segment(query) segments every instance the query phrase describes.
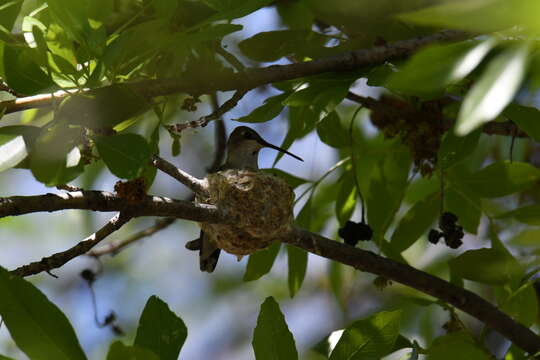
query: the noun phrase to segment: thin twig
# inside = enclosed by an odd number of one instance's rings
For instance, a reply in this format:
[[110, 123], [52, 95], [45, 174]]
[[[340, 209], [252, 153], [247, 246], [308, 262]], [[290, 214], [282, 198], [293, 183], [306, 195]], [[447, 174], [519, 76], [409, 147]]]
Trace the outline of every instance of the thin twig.
[[92, 250], [87, 253], [87, 255], [95, 257], [99, 257], [108, 254], [115, 255], [121, 250], [127, 246], [139, 240], [150, 236], [161, 230], [163, 230], [176, 221], [176, 218], [167, 217], [169, 218], [165, 218], [156, 220], [155, 224], [126, 238], [121, 240], [113, 241], [98, 248]]
[[220, 118], [227, 112], [234, 108], [243, 97], [249, 90], [240, 89], [235, 92], [231, 98], [210, 114], [202, 117], [197, 120], [185, 123], [179, 123], [166, 126], [169, 131], [178, 133], [188, 128], [192, 128], [205, 127], [209, 122]]
[[216, 48], [216, 53], [220, 55], [231, 65], [238, 71], [242, 71], [245, 70], [245, 67], [241, 61], [235, 56], [231, 53], [226, 50], [220, 45], [219, 44]]
[[116, 215], [107, 222], [103, 227], [93, 234], [67, 250], [52, 255], [41, 259], [40, 261], [30, 263], [30, 264], [22, 266], [10, 272], [21, 277], [37, 274], [44, 271], [49, 271], [53, 269], [58, 268], [74, 258], [79, 256], [87, 252], [105, 238], [117, 230], [130, 220], [133, 216], [121, 212]]
[[207, 191], [206, 181], [194, 177], [186, 172], [178, 168], [171, 163], [155, 155], [152, 159], [152, 165], [174, 178], [197, 194], [206, 195]]

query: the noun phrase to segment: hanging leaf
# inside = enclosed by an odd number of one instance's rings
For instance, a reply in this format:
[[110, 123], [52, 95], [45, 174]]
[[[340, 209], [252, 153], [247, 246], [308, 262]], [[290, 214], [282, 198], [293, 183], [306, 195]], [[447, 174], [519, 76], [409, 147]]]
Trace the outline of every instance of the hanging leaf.
[[289, 95], [289, 93], [284, 93], [279, 95], [273, 96], [265, 100], [263, 105], [259, 107], [254, 110], [249, 114], [243, 117], [234, 120], [239, 122], [252, 123], [257, 123], [269, 121], [273, 119], [278, 116], [282, 111], [284, 107], [282, 101], [286, 99]]
[[346, 328], [339, 339], [339, 341], [331, 353], [329, 360], [375, 358], [381, 358], [388, 354], [392, 348], [399, 334], [401, 315], [401, 311], [385, 311], [377, 313], [367, 318], [356, 321]]
[[496, 218], [513, 218], [520, 222], [530, 225], [540, 225], [540, 204], [536, 204], [534, 205], [530, 205], [526, 206], [510, 211], [501, 214], [496, 216]]
[[0, 267], [0, 315], [12, 338], [20, 349], [31, 359], [40, 360], [56, 359], [61, 360], [73, 360], [86, 359], [75, 333], [66, 316], [41, 292], [30, 283]]
[[523, 273], [519, 264], [514, 258], [507, 253], [500, 250], [483, 248], [485, 249], [469, 250], [463, 253], [449, 262], [450, 267], [453, 274], [465, 279], [493, 285], [502, 285], [508, 283], [513, 280], [520, 277]]
[[481, 129], [478, 129], [465, 136], [457, 136], [451, 128], [443, 137], [437, 154], [438, 163], [443, 169], [447, 169], [465, 159], [475, 151], [481, 134]]
[[267, 248], [250, 255], [244, 276], [242, 281], [251, 281], [259, 279], [270, 271], [280, 250], [281, 244], [280, 242], [275, 242]]
[[101, 136], [95, 139], [95, 142], [99, 153], [106, 165], [113, 174], [121, 178], [132, 179], [139, 175], [139, 171], [146, 163], [150, 161], [151, 153], [150, 147], [146, 141], [142, 136], [134, 134], [121, 134], [109, 136]]
[[325, 116], [317, 125], [317, 133], [322, 142], [326, 144], [335, 148], [342, 148], [348, 146], [350, 142], [349, 139], [349, 134], [343, 125], [339, 116], [336, 111], [332, 111]]
[[445, 87], [464, 78], [478, 66], [495, 44], [495, 40], [490, 39], [482, 41], [466, 41], [448, 45], [436, 45], [422, 50], [415, 54], [399, 71], [392, 74], [384, 86], [396, 92], [418, 96], [418, 94], [425, 95], [432, 95], [443, 91]]
[[353, 213], [356, 207], [357, 197], [357, 191], [356, 184], [354, 178], [354, 174], [351, 169], [347, 169], [343, 174], [337, 183], [337, 193], [335, 207], [337, 219], [338, 219], [340, 226], [342, 226], [349, 220]]
[[176, 360], [184, 343], [187, 336], [187, 329], [182, 319], [169, 309], [168, 305], [156, 296], [151, 296], [148, 300], [141, 316], [134, 343], [133, 345], [150, 350], [162, 360]]
[[297, 292], [301, 287], [305, 277], [307, 267], [308, 259], [308, 254], [305, 250], [295, 247], [291, 245], [287, 245], [288, 263], [288, 279], [289, 291], [291, 298], [294, 297]]
[[280, 310], [279, 306], [273, 297], [268, 297], [261, 306], [261, 309], [257, 321], [257, 325], [254, 331], [252, 343], [256, 360], [297, 360], [298, 356], [293, 336], [288, 328], [283, 315]]
[[506, 117], [518, 125], [518, 127], [526, 133], [537, 142], [540, 142], [540, 112], [537, 108], [524, 106], [512, 103], [506, 108], [503, 113], [505, 117]]
[[495, 198], [508, 195], [525, 190], [533, 186], [540, 178], [540, 169], [536, 168], [528, 163], [499, 161], [492, 164], [472, 174], [462, 176], [461, 181], [469, 187], [475, 193], [481, 197]]
[[492, 357], [486, 350], [479, 346], [477, 341], [468, 333], [464, 331], [457, 332], [453, 332], [441, 337], [435, 339], [429, 349], [427, 359], [430, 360], [450, 360], [458, 358], [470, 359], [487, 360], [492, 359]]
[[519, 89], [526, 70], [529, 52], [529, 47], [528, 43], [523, 43], [519, 45], [510, 47], [503, 52], [490, 62], [486, 69], [478, 80], [473, 86], [466, 96], [461, 107], [456, 124], [456, 133], [461, 136], [466, 135], [483, 124], [496, 118], [509, 103]]

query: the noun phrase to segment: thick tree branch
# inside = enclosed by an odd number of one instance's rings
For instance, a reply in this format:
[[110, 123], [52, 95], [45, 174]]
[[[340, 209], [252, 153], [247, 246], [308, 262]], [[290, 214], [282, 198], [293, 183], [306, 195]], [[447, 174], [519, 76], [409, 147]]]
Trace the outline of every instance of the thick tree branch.
[[471, 315], [499, 332], [518, 346], [531, 354], [537, 353], [540, 349], [540, 338], [532, 331], [514, 320], [490, 303], [474, 293], [405, 264], [400, 263], [390, 259], [382, 257], [371, 252], [352, 247], [323, 237], [302, 229], [295, 229], [288, 235], [282, 241], [296, 246], [318, 255], [353, 267], [359, 270], [375, 274], [405, 285], [444, 301]]
[[0, 217], [13, 216], [39, 212], [50, 212], [68, 209], [81, 209], [105, 212], [119, 211], [127, 212], [134, 217], [143, 216], [161, 216], [179, 218], [200, 222], [225, 223], [229, 221], [225, 216], [221, 214], [215, 206], [203, 204], [195, 204], [191, 202], [182, 200], [176, 200], [164, 197], [148, 196], [139, 202], [133, 203], [112, 193], [99, 191], [78, 191], [65, 193], [28, 196], [17, 196], [0, 198]]
[[[275, 82], [287, 80], [329, 72], [348, 71], [367, 66], [379, 65], [388, 61], [408, 57], [422, 47], [431, 44], [446, 41], [456, 41], [469, 37], [467, 33], [447, 30], [432, 35], [400, 41], [382, 46], [345, 53], [331, 57], [316, 60], [285, 65], [275, 65], [263, 68], [251, 68], [208, 81], [187, 81], [183, 79], [156, 79], [139, 81], [130, 84], [133, 90], [145, 97], [151, 98], [179, 93], [204, 94], [212, 93], [216, 91], [229, 91], [242, 89], [247, 90]], [[0, 109], [4, 108], [6, 113], [10, 113], [27, 109], [50, 106], [70, 93], [59, 91], [53, 94], [44, 94], [8, 101], [0, 102]]]
[[131, 219], [132, 217], [126, 213], [122, 212], [116, 215], [107, 222], [103, 227], [93, 234], [67, 250], [60, 252], [44, 258], [39, 261], [28, 264], [11, 271], [14, 274], [22, 277], [37, 274], [44, 271], [48, 272], [63, 265], [74, 258], [79, 256], [87, 252], [93, 247], [109, 235], [116, 231]]
[[[442, 300], [473, 316], [505, 336], [518, 346], [532, 354], [540, 350], [540, 338], [527, 328], [513, 320], [490, 303], [471, 292], [409, 266], [377, 255], [371, 252], [358, 249], [301, 229], [294, 229], [279, 240], [302, 248], [313, 253], [354, 267], [360, 270], [379, 275], [413, 288]], [[101, 211], [120, 211], [128, 213], [130, 217], [141, 216], [167, 216], [202, 222], [225, 223], [231, 221], [217, 211], [215, 206], [200, 204], [194, 204], [184, 201], [149, 196], [139, 203], [130, 205], [126, 200], [109, 193], [94, 191], [80, 191], [63, 194], [50, 194], [35, 196], [0, 198], [0, 216], [18, 215], [41, 211], [54, 211], [66, 209], [85, 209]], [[104, 234], [109, 234], [116, 224], [111, 223], [101, 230]], [[49, 264], [50, 260], [42, 260], [41, 265], [36, 265], [40, 271], [49, 270], [42, 263]], [[74, 254], [87, 252], [81, 252], [77, 245], [66, 252]], [[17, 269], [18, 274], [27, 274], [23, 270]], [[53, 256], [63, 258], [65, 252]], [[98, 231], [96, 238], [101, 236]]]
[[152, 157], [152, 164], [157, 168], [174, 178], [197, 194], [205, 195], [207, 192], [207, 186], [205, 181], [194, 177], [188, 173], [178, 168], [171, 163], [157, 156]]
[[121, 250], [125, 247], [139, 240], [150, 236], [161, 230], [166, 228], [176, 221], [176, 219], [171, 217], [156, 220], [155, 224], [128, 237], [123, 239], [111, 242], [92, 250], [86, 254], [90, 256], [99, 257], [108, 254], [115, 255]]

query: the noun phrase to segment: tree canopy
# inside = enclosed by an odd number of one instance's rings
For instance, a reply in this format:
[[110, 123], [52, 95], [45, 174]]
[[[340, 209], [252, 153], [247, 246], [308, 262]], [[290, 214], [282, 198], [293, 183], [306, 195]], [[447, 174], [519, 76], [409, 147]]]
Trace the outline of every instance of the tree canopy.
[[[192, 332], [209, 330], [189, 325], [194, 313], [171, 294], [197, 293], [197, 282], [205, 276], [213, 290], [205, 292], [192, 304], [217, 307], [243, 295], [257, 302], [257, 313], [235, 307], [226, 342], [231, 349], [253, 347], [245, 358], [266, 359], [456, 359], [526, 359], [539, 357], [538, 312], [540, 257], [540, 116], [538, 94], [540, 75], [538, 0], [381, 0], [376, 2], [364, 0], [0, 0], [0, 188], [5, 189], [0, 200], [0, 329], [10, 332], [0, 339], [0, 353], [34, 359], [84, 359], [95, 355], [109, 359], [177, 359]], [[108, 256], [134, 251], [128, 246], [152, 235], [157, 238], [177, 224], [176, 242], [182, 245], [197, 233], [187, 222], [231, 226], [240, 223], [239, 217], [216, 203], [204, 203], [209, 194], [205, 174], [216, 172], [225, 159], [227, 135], [235, 126], [248, 124], [271, 142], [284, 132], [276, 146], [301, 151], [307, 164], [283, 166], [281, 151], [261, 170], [281, 178], [295, 191], [294, 224], [242, 263], [226, 264], [210, 275], [185, 272], [192, 279], [176, 283], [178, 269], [161, 267], [174, 257], [167, 244], [143, 242], [133, 262]], [[146, 296], [144, 310], [128, 310], [136, 319], [120, 319], [112, 312], [101, 321], [97, 304], [105, 299], [118, 309], [130, 307], [97, 285], [106, 277], [110, 284], [143, 284], [135, 280], [138, 262], [148, 270], [163, 269], [145, 279], [146, 284], [170, 276], [162, 293]], [[87, 308], [77, 304], [75, 313], [67, 304], [68, 290], [82, 285], [91, 302], [94, 327], [108, 327], [115, 333], [93, 346], [72, 325]], [[291, 326], [292, 306], [308, 306], [319, 298], [332, 299], [323, 306], [330, 315], [321, 331], [306, 325]], [[21, 226], [15, 221], [43, 212], [59, 212], [71, 243], [66, 249], [42, 240], [55, 229], [47, 220]], [[20, 262], [16, 255], [27, 247], [11, 247], [9, 238], [22, 236], [27, 226], [35, 228], [31, 256], [42, 260]], [[243, 358], [221, 344], [216, 334], [203, 358]], [[300, 322], [316, 321], [315, 311], [303, 311]], [[127, 286], [121, 293], [128, 298], [142, 294]], [[73, 244], [82, 229], [92, 234]], [[109, 220], [91, 214], [116, 212]], [[185, 252], [195, 266], [198, 254]], [[64, 291], [47, 289], [55, 281]], [[70, 218], [75, 208], [83, 219]]]

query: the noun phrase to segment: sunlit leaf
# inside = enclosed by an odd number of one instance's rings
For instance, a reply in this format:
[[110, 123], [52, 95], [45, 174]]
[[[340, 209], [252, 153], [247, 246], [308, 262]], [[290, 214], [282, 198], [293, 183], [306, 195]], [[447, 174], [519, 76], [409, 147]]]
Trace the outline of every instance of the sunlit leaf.
[[442, 91], [448, 84], [461, 80], [477, 67], [494, 45], [494, 41], [490, 39], [482, 41], [468, 41], [447, 45], [436, 45], [418, 52], [397, 72], [393, 73], [385, 85], [390, 89], [401, 93], [414, 95], [423, 94], [430, 95]]
[[381, 358], [388, 353], [394, 344], [399, 333], [401, 316], [401, 311], [385, 311], [377, 313], [369, 317], [354, 322], [346, 328], [332, 352], [329, 360], [376, 358]]
[[527, 42], [516, 46], [511, 46], [491, 61], [481, 76], [468, 93], [465, 98], [459, 113], [456, 125], [456, 133], [461, 136], [465, 135], [487, 122], [492, 120], [500, 114], [513, 98], [520, 86], [524, 76], [527, 64], [529, 49]]

